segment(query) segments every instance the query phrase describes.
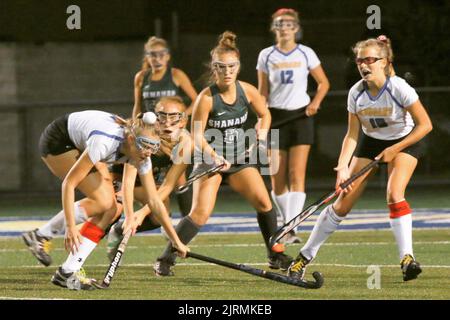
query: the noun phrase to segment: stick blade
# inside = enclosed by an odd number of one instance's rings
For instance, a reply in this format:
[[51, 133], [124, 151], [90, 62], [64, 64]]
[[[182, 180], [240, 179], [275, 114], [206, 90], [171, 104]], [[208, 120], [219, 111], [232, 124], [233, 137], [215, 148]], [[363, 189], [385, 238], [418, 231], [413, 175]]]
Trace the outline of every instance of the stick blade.
[[322, 274], [320, 272], [316, 271], [312, 274], [315, 280], [315, 282], [314, 289], [318, 289], [322, 287], [324, 282], [324, 278]]
[[96, 280], [92, 282], [92, 285], [97, 289], [101, 289], [99, 290], [105, 289], [109, 289], [109, 285], [108, 285], [104, 282], [100, 282]]

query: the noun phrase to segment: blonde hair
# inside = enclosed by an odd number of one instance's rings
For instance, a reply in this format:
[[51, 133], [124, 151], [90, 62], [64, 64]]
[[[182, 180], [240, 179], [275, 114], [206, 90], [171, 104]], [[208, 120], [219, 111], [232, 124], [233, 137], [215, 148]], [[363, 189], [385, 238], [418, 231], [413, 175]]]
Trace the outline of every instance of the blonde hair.
[[369, 47], [376, 47], [379, 53], [381, 58], [386, 58], [387, 62], [388, 62], [386, 66], [385, 71], [386, 76], [394, 76], [395, 72], [393, 68], [393, 64], [394, 56], [391, 44], [391, 40], [385, 35], [381, 35], [376, 38], [369, 38], [369, 39], [357, 42], [352, 49], [352, 50], [356, 57], [357, 53], [358, 55], [359, 50]]
[[145, 113], [139, 113], [136, 118], [131, 118], [125, 119], [117, 115], [115, 115], [115, 120], [119, 125], [123, 126], [125, 130], [124, 131], [126, 136], [130, 135], [136, 135], [136, 136], [140, 134], [145, 130], [149, 131], [151, 135], [158, 136], [154, 123], [152, 124], [144, 122], [143, 118], [144, 114]]
[[169, 49], [168, 43], [165, 39], [154, 36], [151, 36], [144, 45], [144, 53], [141, 70], [145, 71], [151, 69], [151, 67], [148, 62], [146, 58], [145, 52], [150, 51], [151, 51], [151, 48], [157, 45], [163, 46], [164, 48]]
[[155, 111], [156, 110], [160, 107], [164, 107], [164, 104], [168, 103], [172, 103], [178, 105], [181, 112], [185, 112], [187, 108], [186, 107], [182, 98], [178, 96], [173, 96], [169, 97], [162, 97], [157, 103], [155, 107]]

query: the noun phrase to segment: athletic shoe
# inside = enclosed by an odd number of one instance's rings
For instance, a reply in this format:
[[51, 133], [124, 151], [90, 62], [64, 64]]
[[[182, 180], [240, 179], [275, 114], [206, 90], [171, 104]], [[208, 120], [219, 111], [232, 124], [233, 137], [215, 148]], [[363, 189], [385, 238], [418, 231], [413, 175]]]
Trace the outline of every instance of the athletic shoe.
[[295, 278], [301, 280], [303, 280], [305, 274], [306, 268], [307, 265], [310, 261], [304, 257], [300, 252], [296, 259], [292, 263], [289, 268], [287, 274], [290, 277]]
[[65, 273], [63, 272], [62, 267], [59, 267], [51, 279], [52, 283], [58, 286], [72, 290], [94, 290], [96, 287], [92, 284], [97, 280], [87, 278], [85, 272], [83, 268], [78, 271], [79, 272]]
[[166, 260], [158, 259], [155, 263], [153, 267], [153, 269], [155, 273], [156, 276], [174, 276], [174, 272], [171, 269], [172, 265], [173, 266], [175, 265], [171, 263]]
[[35, 229], [35, 230], [27, 232], [22, 234], [22, 237], [25, 243], [28, 247], [32, 254], [37, 258], [39, 262], [46, 266], [48, 266], [52, 263], [52, 259], [49, 254], [51, 247], [51, 243], [50, 238], [38, 235], [37, 230], [39, 229]]
[[278, 252], [270, 255], [269, 258], [268, 262], [269, 268], [274, 269], [281, 269], [282, 271], [286, 271], [289, 267], [293, 259], [292, 257], [283, 253]]
[[118, 232], [117, 231], [114, 224], [114, 226], [112, 226], [108, 234], [107, 241], [107, 256], [110, 262], [114, 259], [116, 253], [119, 246], [121, 242], [124, 237], [124, 235]]
[[288, 244], [301, 243], [301, 239], [298, 237], [296, 235], [294, 230], [292, 230], [290, 231], [279, 241], [285, 244]]
[[422, 270], [419, 263], [415, 260], [413, 256], [409, 254], [406, 254], [403, 258], [400, 263], [402, 272], [403, 274], [403, 280], [406, 281], [416, 279], [418, 276], [422, 271]]

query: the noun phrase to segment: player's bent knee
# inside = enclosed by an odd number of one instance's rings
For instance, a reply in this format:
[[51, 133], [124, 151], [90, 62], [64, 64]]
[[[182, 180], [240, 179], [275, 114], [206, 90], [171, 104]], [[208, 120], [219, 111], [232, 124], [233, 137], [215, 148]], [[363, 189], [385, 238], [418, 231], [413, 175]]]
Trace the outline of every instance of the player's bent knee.
[[388, 190], [387, 195], [387, 203], [389, 204], [399, 202], [405, 200], [405, 197], [404, 192], [392, 192]]
[[202, 226], [206, 224], [208, 219], [208, 217], [198, 216], [190, 216], [192, 221], [199, 226]]
[[271, 210], [272, 209], [272, 205], [270, 201], [266, 201], [262, 200], [257, 202], [255, 206], [255, 210], [258, 212], [267, 212]]
[[109, 212], [114, 215], [116, 212], [117, 208], [115, 199], [113, 197], [109, 197], [107, 198], [97, 199], [96, 202], [100, 212], [106, 213], [106, 212], [110, 213]]
[[193, 209], [189, 215], [189, 216], [193, 221], [195, 223], [198, 225], [202, 226], [206, 224], [210, 215], [210, 211], [205, 208], [193, 208]]
[[337, 216], [342, 217], [346, 217], [347, 214], [351, 211], [351, 207], [337, 203], [335, 203], [334, 205], [333, 203], [333, 208]]

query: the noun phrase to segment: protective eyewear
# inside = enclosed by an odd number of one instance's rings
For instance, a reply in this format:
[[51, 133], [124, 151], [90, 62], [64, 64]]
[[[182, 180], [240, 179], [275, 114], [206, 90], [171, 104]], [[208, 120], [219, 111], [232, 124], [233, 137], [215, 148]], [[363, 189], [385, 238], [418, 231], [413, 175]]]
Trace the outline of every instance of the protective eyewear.
[[167, 49], [162, 49], [164, 50], [152, 51], [147, 51], [146, 50], [145, 55], [151, 57], [149, 58], [158, 59], [164, 58], [165, 55], [168, 54], [169, 50]]
[[173, 125], [177, 124], [183, 119], [185, 115], [184, 112], [176, 112], [168, 113], [164, 112], [160, 111], [162, 112], [156, 112], [157, 117], [158, 121], [162, 124], [169, 124]]
[[220, 73], [226, 73], [227, 69], [228, 70], [232, 73], [235, 73], [238, 69], [240, 65], [240, 62], [238, 61], [230, 63], [225, 63], [218, 61], [214, 62], [213, 61], [212, 65], [215, 70]]
[[363, 58], [357, 58], [356, 57], [355, 62], [357, 65], [361, 65], [363, 63], [367, 65], [373, 64], [379, 60], [383, 59], [384, 58], [374, 57], [365, 57]]
[[288, 19], [289, 20], [284, 19], [280, 19], [274, 21], [272, 26], [274, 30], [275, 29], [279, 30], [283, 28], [292, 29], [294, 29], [299, 26], [298, 25], [297, 21]]
[[160, 140], [157, 140], [153, 139], [143, 136], [138, 136], [136, 137], [135, 138], [135, 144], [138, 150], [141, 151], [145, 151], [149, 150], [152, 154], [157, 153], [160, 147]]

